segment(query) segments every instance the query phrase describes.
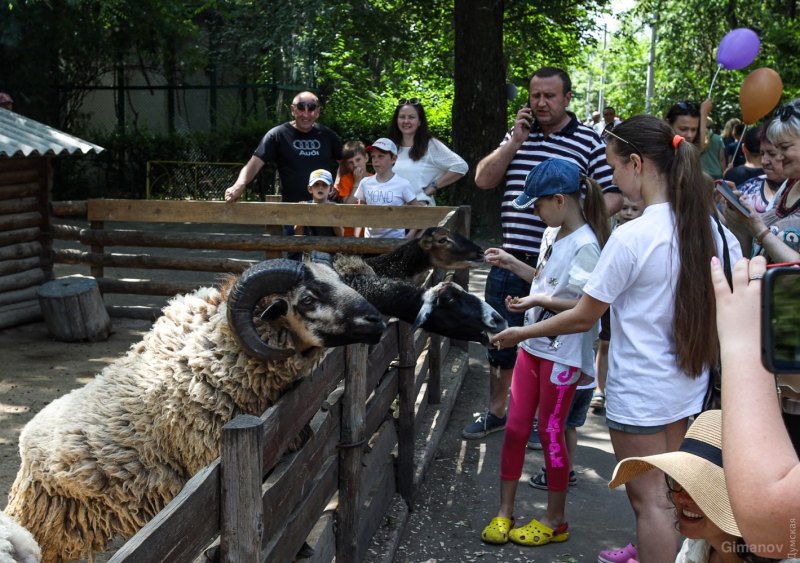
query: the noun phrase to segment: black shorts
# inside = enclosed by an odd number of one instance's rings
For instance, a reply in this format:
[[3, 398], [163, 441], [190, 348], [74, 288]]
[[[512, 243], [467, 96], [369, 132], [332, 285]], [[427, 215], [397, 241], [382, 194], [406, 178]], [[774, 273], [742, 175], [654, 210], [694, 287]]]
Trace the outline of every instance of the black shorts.
[[606, 311], [601, 318], [601, 330], [599, 334], [599, 339], [606, 342], [610, 341], [611, 330], [610, 325], [610, 306]]

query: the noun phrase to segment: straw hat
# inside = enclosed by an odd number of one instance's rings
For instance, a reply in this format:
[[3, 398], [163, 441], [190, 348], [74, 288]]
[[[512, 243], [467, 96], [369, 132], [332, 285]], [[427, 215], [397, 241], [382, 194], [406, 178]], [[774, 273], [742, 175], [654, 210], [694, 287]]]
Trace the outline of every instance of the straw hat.
[[738, 537], [742, 537], [734, 519], [728, 495], [722, 465], [721, 410], [710, 410], [698, 416], [687, 432], [679, 451], [644, 457], [629, 458], [620, 462], [615, 469], [609, 488], [615, 488], [655, 468], [659, 469], [676, 480], [687, 492], [706, 516], [723, 531]]

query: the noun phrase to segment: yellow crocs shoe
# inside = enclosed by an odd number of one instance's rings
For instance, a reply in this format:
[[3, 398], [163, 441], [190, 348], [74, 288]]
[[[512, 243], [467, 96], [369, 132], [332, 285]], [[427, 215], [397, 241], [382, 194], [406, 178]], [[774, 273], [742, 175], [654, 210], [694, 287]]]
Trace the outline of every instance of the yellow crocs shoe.
[[569, 537], [568, 524], [565, 523], [554, 530], [534, 519], [526, 525], [509, 531], [508, 538], [515, 544], [527, 546], [539, 546], [566, 541]]
[[482, 540], [487, 543], [500, 545], [507, 544], [509, 537], [509, 531], [514, 527], [514, 518], [510, 519], [502, 517], [494, 517], [491, 521], [484, 529], [481, 535]]

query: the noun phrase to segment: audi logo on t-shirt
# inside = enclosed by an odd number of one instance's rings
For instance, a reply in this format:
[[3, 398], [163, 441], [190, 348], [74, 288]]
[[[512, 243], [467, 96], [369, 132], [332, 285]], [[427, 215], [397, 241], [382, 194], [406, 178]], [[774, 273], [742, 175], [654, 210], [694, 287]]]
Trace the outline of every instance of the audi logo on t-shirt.
[[317, 140], [293, 140], [293, 147], [299, 151], [299, 155], [304, 156], [318, 156], [321, 143]]

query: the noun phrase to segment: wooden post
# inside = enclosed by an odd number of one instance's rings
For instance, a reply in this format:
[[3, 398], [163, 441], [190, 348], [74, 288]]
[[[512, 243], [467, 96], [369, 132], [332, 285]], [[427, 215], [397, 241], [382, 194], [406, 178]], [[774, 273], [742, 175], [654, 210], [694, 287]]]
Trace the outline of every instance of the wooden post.
[[38, 299], [48, 330], [58, 341], [75, 342], [86, 340], [97, 342], [104, 340], [109, 336], [112, 327], [110, 319], [104, 306], [96, 280], [91, 278], [69, 277], [47, 282], [38, 289]]
[[[466, 237], [470, 237], [471, 221], [471, 206], [459, 206], [458, 221], [456, 231]], [[453, 276], [453, 281], [462, 287], [464, 290], [469, 291], [469, 269], [463, 269], [455, 272]], [[468, 351], [468, 342], [464, 341], [459, 341], [453, 340], [452, 344], [461, 349]]]
[[221, 441], [221, 537], [220, 550], [222, 563], [260, 563], [263, 528], [263, 511], [261, 497], [263, 445], [261, 423], [261, 419], [251, 415], [241, 415], [223, 426]]
[[397, 466], [397, 491], [405, 498], [410, 510], [413, 510], [414, 445], [415, 401], [414, 391], [415, 383], [414, 379], [416, 362], [414, 339], [410, 324], [402, 321], [399, 325], [399, 367], [398, 371], [399, 403], [398, 459]]
[[[96, 278], [96, 279], [104, 277], [104, 268], [99, 266], [92, 266], [90, 269], [92, 277]], [[104, 221], [91, 221], [90, 226], [92, 230], [104, 230]], [[96, 253], [104, 253], [104, 247], [99, 245], [91, 245], [91, 252]]]
[[428, 403], [433, 405], [440, 404], [441, 400], [441, 352], [442, 336], [431, 333], [428, 354], [429, 360], [428, 383]]
[[[283, 236], [284, 234], [283, 227], [280, 225], [265, 225], [265, 233], [271, 236]], [[275, 259], [279, 259], [283, 257], [283, 252], [279, 251], [266, 251], [266, 260]]]
[[339, 449], [339, 496], [336, 550], [336, 561], [343, 563], [356, 563], [360, 561], [358, 540], [359, 518], [363, 501], [360, 497], [363, 445], [365, 440], [367, 361], [367, 346], [363, 344], [347, 345], [346, 352], [345, 390], [342, 399], [341, 433]]

